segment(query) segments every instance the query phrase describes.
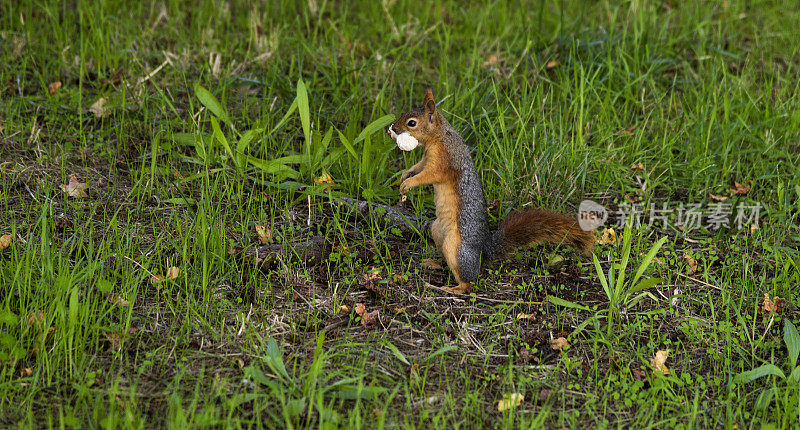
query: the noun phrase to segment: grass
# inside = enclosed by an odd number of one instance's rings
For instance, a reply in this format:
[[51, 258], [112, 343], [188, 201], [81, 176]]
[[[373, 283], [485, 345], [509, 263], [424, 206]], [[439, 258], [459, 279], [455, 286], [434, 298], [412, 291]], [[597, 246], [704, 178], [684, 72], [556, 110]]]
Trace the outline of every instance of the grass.
[[[385, 2], [274, 1], [254, 6], [246, 2], [2, 2], [0, 13], [0, 235], [12, 235], [12, 245], [0, 252], [0, 425], [7, 427], [459, 427], [526, 427], [792, 428], [800, 424], [800, 387], [794, 378], [785, 321], [799, 321], [800, 116], [797, 11], [782, 2], [573, 1], [475, 4], [441, 1], [428, 5], [398, 0]], [[471, 297], [450, 296], [428, 286], [454, 285], [447, 269], [423, 268], [422, 259], [437, 255], [421, 236], [404, 236], [375, 217], [355, 218], [333, 202], [342, 195], [394, 204], [400, 172], [420, 156], [399, 152], [383, 131], [383, 122], [418, 104], [426, 87], [433, 87], [440, 107], [471, 146], [495, 224], [513, 207], [532, 205], [573, 213], [585, 197], [614, 210], [625, 204], [717, 203], [713, 196], [729, 196], [724, 204], [762, 205], [760, 228], [679, 230], [675, 225], [633, 228], [629, 254], [612, 245], [598, 245], [596, 265], [550, 247], [533, 248], [488, 268]], [[263, 270], [234, 251], [258, 244], [256, 224], [267, 229], [272, 243], [286, 246], [286, 257]], [[323, 235], [335, 251], [317, 266], [293, 258], [289, 243]], [[601, 280], [628, 267], [628, 279], [641, 275], [643, 290], [607, 295]], [[89, 186], [87, 199], [71, 198], [58, 187], [74, 175]], [[430, 188], [411, 196], [417, 215], [433, 216]], [[352, 309], [359, 303], [381, 315], [376, 327], [364, 327]], [[658, 350], [669, 350], [668, 375], [653, 371], [649, 363]], [[520, 407], [500, 412], [496, 404], [514, 392], [525, 395]], [[756, 379], [748, 371], [770, 364], [784, 371]], [[550, 340], [565, 336], [571, 347], [553, 351]], [[731, 196], [728, 190], [750, 182], [749, 192]], [[763, 310], [765, 294], [777, 303], [777, 311]], [[90, 108], [102, 97], [106, 100], [100, 118]], [[651, 265], [646, 256], [666, 236]], [[336, 184], [316, 183], [325, 172]]]

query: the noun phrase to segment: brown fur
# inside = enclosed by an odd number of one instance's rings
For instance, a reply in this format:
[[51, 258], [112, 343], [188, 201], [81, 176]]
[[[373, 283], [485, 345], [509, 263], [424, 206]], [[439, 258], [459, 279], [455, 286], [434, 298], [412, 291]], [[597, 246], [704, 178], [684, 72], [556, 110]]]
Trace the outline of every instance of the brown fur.
[[498, 229], [502, 231], [503, 241], [500, 245], [502, 253], [506, 253], [519, 246], [547, 242], [559, 244], [564, 243], [574, 246], [585, 255], [590, 255], [594, 247], [595, 237], [593, 232], [582, 230], [578, 224], [577, 219], [561, 214], [539, 209], [524, 209], [511, 212], [501, 223]]

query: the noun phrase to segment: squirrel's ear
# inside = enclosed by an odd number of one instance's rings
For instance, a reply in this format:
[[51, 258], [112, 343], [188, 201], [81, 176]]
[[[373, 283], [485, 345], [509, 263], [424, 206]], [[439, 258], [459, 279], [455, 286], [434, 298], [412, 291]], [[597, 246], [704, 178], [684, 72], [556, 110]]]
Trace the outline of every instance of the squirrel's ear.
[[425, 110], [425, 113], [429, 116], [429, 120], [433, 121], [432, 120], [433, 115], [436, 111], [436, 107], [432, 91], [429, 87], [426, 92], [423, 105]]

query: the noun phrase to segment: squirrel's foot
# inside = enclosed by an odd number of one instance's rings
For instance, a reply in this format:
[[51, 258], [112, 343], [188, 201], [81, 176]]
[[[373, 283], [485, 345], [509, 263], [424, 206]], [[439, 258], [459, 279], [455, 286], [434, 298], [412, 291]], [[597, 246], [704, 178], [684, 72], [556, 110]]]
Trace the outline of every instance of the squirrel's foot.
[[451, 293], [464, 294], [468, 294], [471, 290], [471, 284], [469, 283], [463, 282], [458, 285], [459, 286], [453, 287], [446, 287], [443, 289]]
[[413, 186], [412, 182], [411, 184], [409, 179], [405, 179], [400, 185], [399, 190], [401, 194], [407, 194], [407, 193]]

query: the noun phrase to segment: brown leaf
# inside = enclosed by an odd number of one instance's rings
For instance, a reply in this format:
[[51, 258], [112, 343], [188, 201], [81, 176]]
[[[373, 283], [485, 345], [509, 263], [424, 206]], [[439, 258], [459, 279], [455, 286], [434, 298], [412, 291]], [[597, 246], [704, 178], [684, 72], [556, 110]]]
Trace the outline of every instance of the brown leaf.
[[102, 333], [111, 344], [111, 345], [115, 347], [119, 346], [120, 342], [124, 339], [138, 332], [138, 328], [134, 327], [129, 327], [128, 329], [119, 332], [113, 331], [103, 331]]
[[264, 245], [271, 243], [272, 239], [271, 230], [261, 225], [256, 224], [255, 229], [257, 233], [259, 242]]
[[351, 309], [349, 306], [343, 304], [343, 305], [340, 306], [340, 312], [343, 313], [349, 313]]
[[604, 228], [600, 238], [596, 239], [596, 243], [601, 245], [605, 244], [609, 244], [616, 245], [618, 242], [616, 233], [613, 228]]
[[180, 269], [177, 267], [170, 267], [167, 271], [166, 276], [163, 276], [154, 274], [150, 279], [151, 284], [155, 284], [160, 283], [166, 280], [172, 280], [177, 279], [180, 273]]
[[631, 165], [631, 169], [633, 170], [644, 171], [645, 169], [645, 165], [644, 167], [643, 163], [639, 162], [640, 163], [635, 163]]
[[[635, 130], [636, 126], [634, 125], [620, 131], [619, 133], [623, 135], [628, 135], [632, 134], [633, 130]], [[644, 165], [643, 167], [642, 163], [638, 163], [638, 164], [633, 166], [641, 166], [641, 168], [639, 169], [634, 169], [637, 170], [644, 170]]]
[[105, 105], [107, 101], [104, 97], [100, 97], [90, 108], [89, 110], [94, 114], [96, 118], [100, 118], [104, 116], [105, 112], [104, 105]]
[[497, 409], [501, 412], [514, 408], [518, 407], [524, 400], [524, 396], [520, 393], [513, 393], [504, 395], [502, 400], [498, 401]]
[[746, 195], [750, 191], [753, 181], [748, 179], [745, 184], [741, 184], [737, 182], [734, 182], [734, 187], [728, 191], [731, 196], [738, 195]]
[[381, 279], [380, 278], [381, 269], [373, 267], [368, 272], [363, 275], [363, 280], [366, 282], [373, 281]]
[[558, 337], [550, 342], [550, 345], [552, 349], [558, 351], [568, 347], [570, 345], [566, 338], [562, 337]]
[[0, 237], [0, 250], [3, 250], [10, 247], [12, 245], [13, 241], [13, 236], [11, 235], [3, 235], [1, 236]]
[[315, 183], [320, 184], [335, 184], [335, 182], [332, 177], [329, 173], [323, 170], [321, 176], [315, 178]]
[[651, 360], [650, 365], [654, 370], [654, 371], [662, 373], [664, 375], [669, 375], [669, 370], [665, 364], [665, 363], [669, 356], [669, 350], [659, 350]]
[[696, 260], [693, 258], [688, 254], [684, 253], [683, 257], [685, 261], [686, 267], [686, 273], [687, 275], [691, 275], [697, 272], [698, 268]]
[[57, 94], [62, 86], [62, 82], [60, 81], [56, 81], [51, 83], [48, 85], [48, 91], [50, 95], [54, 95]]
[[364, 314], [366, 311], [365, 305], [362, 303], [356, 303], [355, 308], [355, 313], [360, 316]]
[[721, 202], [725, 201], [729, 198], [725, 196], [720, 196], [709, 193], [709, 197], [713, 200]]
[[561, 63], [559, 59], [555, 59], [548, 61], [546, 65], [546, 69], [552, 69], [559, 66]]
[[20, 377], [26, 377], [31, 376], [33, 372], [31, 368], [27, 367], [24, 367], [20, 372]]
[[536, 319], [536, 315], [534, 314], [518, 313], [516, 317], [517, 320], [525, 319], [533, 321], [537, 320]]
[[762, 307], [762, 310], [768, 313], [777, 313], [780, 307], [779, 305], [782, 299], [778, 296], [775, 296], [772, 300], [767, 292], [764, 295], [764, 299]]
[[499, 61], [500, 60], [497, 54], [490, 54], [486, 61], [485, 60], [482, 64], [482, 68], [486, 69], [487, 68], [496, 65]]
[[63, 184], [59, 187], [70, 196], [76, 198], [84, 198], [88, 197], [88, 193], [86, 191], [88, 188], [88, 184], [79, 182], [77, 179], [76, 175], [72, 174], [70, 177], [68, 184]]
[[544, 403], [550, 396], [553, 390], [549, 389], [542, 389], [538, 394], [537, 398], [539, 403]]
[[120, 306], [128, 306], [132, 303], [123, 297], [117, 294], [111, 294], [107, 296], [107, 300], [111, 303]]
[[43, 324], [45, 319], [45, 315], [43, 311], [40, 310], [35, 312], [28, 315], [28, 319], [27, 320], [29, 325], [39, 325]]
[[367, 328], [371, 328], [376, 326], [379, 319], [379, 310], [375, 310], [368, 313], [361, 314], [361, 322], [363, 326]]

